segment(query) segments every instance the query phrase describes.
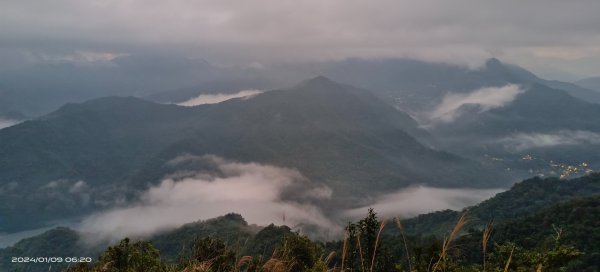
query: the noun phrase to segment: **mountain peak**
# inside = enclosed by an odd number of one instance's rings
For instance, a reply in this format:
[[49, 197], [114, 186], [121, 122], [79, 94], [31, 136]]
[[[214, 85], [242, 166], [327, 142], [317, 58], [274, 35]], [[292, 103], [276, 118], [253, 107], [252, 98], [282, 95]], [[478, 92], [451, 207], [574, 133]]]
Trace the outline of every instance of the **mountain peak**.
[[494, 57], [487, 59], [485, 63], [485, 66], [490, 69], [502, 67], [504, 66], [502, 62], [498, 59]]
[[320, 76], [317, 76], [308, 80], [308, 81], [323, 82], [333, 82], [333, 81], [326, 77], [322, 75], [318, 75]]
[[340, 86], [343, 84], [334, 81], [324, 76], [321, 75], [304, 81], [300, 84], [300, 86], [305, 87], [321, 87], [319, 88], [325, 87]]

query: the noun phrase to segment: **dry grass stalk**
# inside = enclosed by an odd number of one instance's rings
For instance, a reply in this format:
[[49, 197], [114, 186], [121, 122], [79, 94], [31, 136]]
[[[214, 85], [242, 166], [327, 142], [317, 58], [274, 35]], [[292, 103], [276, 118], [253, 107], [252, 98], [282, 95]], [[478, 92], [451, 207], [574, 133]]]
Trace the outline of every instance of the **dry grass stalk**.
[[434, 257], [431, 257], [427, 267], [427, 272], [430, 272], [431, 270], [434, 259]]
[[238, 262], [237, 261], [236, 268], [238, 269], [245, 265], [248, 265], [252, 263], [253, 259], [253, 257], [251, 256], [242, 256]]
[[404, 229], [399, 216], [398, 215], [395, 219], [396, 226], [397, 226], [400, 231], [403, 241], [406, 254], [407, 258], [408, 265], [409, 269], [409, 272], [412, 272], [411, 260], [410, 259], [410, 254], [408, 250], [407, 242], [406, 241]]
[[190, 266], [186, 267], [182, 272], [210, 272], [212, 269], [212, 262], [210, 261], [204, 261], [206, 262], [194, 263]]
[[386, 222], [385, 220], [381, 222], [376, 239], [372, 257], [370, 271], [372, 272], [374, 267], [377, 250], [379, 243], [381, 234], [386, 224]]
[[542, 272], [543, 265], [541, 264], [539, 264], [536, 270], [536, 272]]
[[361, 262], [361, 266], [362, 270], [360, 271], [365, 271], [364, 260], [364, 258], [360, 241], [360, 234], [356, 236], [357, 240]]
[[491, 236], [492, 228], [492, 224], [490, 223], [491, 224], [487, 224], [483, 231], [482, 238], [482, 243], [483, 263], [483, 271], [485, 272], [486, 270], [486, 263], [487, 265], [486, 259], [487, 249], [489, 240]]
[[509, 271], [509, 267], [512, 260], [512, 258], [514, 251], [515, 248], [513, 247], [510, 254], [508, 259], [506, 263], [504, 268], [504, 272], [508, 272]]
[[450, 249], [451, 243], [456, 237], [462, 228], [466, 223], [467, 222], [466, 217], [466, 213], [463, 213], [455, 225], [449, 236], [445, 239], [443, 243], [441, 252], [438, 260], [435, 264], [433, 268], [434, 272], [441, 268], [440, 267], [440, 266], [442, 262], [446, 260], [449, 249]]
[[348, 233], [346, 232], [343, 242], [342, 255], [341, 271], [343, 272], [344, 270], [344, 269], [345, 260], [347, 252], [347, 247]]
[[289, 265], [284, 261], [278, 259], [272, 258], [266, 262], [262, 267], [263, 271], [274, 272], [286, 272], [289, 270], [287, 266]]
[[326, 266], [327, 264], [327, 267], [333, 258], [334, 256], [335, 258], [336, 252], [334, 251], [332, 251], [325, 259], [324, 261]]

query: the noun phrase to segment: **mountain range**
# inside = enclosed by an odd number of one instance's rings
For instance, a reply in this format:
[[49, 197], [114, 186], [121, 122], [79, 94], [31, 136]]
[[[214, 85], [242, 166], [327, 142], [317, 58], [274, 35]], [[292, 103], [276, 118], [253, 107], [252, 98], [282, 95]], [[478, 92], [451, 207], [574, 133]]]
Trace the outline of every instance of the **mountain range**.
[[510, 84], [519, 84], [528, 85], [536, 83], [563, 90], [575, 97], [588, 102], [600, 103], [600, 91], [587, 89], [571, 83], [543, 79], [528, 71], [516, 65], [506, 64], [495, 58], [487, 60], [483, 66], [478, 68], [472, 68], [458, 65], [428, 62], [406, 59], [366, 60], [354, 59], [318, 66], [312, 69], [335, 80], [372, 90], [385, 100], [408, 112], [418, 113], [432, 110], [449, 93], [467, 93], [485, 87], [498, 87]]
[[[505, 186], [511, 181], [497, 171], [473, 161], [434, 148], [435, 140], [408, 115], [383, 102], [368, 91], [337, 83], [318, 76], [289, 89], [269, 91], [250, 98], [233, 99], [221, 103], [191, 107], [155, 103], [131, 97], [108, 97], [77, 104], [68, 104], [48, 115], [0, 131], [0, 206], [3, 216], [0, 222], [0, 231], [13, 231], [39, 226], [49, 222], [78, 216], [136, 198], [138, 193], [159, 182], [168, 175], [179, 171], [167, 162], [184, 155], [215, 155], [230, 160], [248, 163], [252, 162], [296, 169], [312, 182], [330, 187], [334, 194], [328, 207], [338, 207], [387, 192], [415, 184], [443, 187], [474, 187], [485, 188]], [[186, 171], [203, 170], [190, 166]]]
[[[557, 203], [560, 214], [574, 205], [592, 209], [598, 193], [597, 175], [589, 174], [600, 168], [600, 95], [588, 81], [569, 83], [542, 79], [527, 70], [492, 59], [479, 68], [404, 59], [372, 60], [353, 60], [262, 68], [219, 68], [201, 60], [181, 60], [124, 57], [114, 60], [117, 66], [82, 68], [64, 66], [28, 86], [22, 74], [0, 75], [0, 99], [0, 121], [7, 120], [6, 128], [0, 127], [0, 232], [9, 233], [79, 221], [87, 216], [130, 206], [147, 197], [166, 181], [201, 176], [210, 181], [239, 173], [218, 168], [219, 161], [283, 170], [318, 190], [309, 191], [295, 187], [276, 196], [277, 201], [321, 208], [327, 217], [342, 210], [362, 208], [395, 191], [417, 185], [448, 188], [506, 188], [519, 179], [538, 176], [515, 185], [508, 191], [468, 209], [475, 223], [470, 226], [476, 231], [491, 219], [510, 230], [509, 221], [516, 220], [518, 225], [535, 226], [529, 214], [542, 209], [547, 212], [535, 218], [547, 218], [552, 205]], [[454, 211], [441, 211], [405, 221], [406, 231], [412, 235], [440, 234], [454, 223], [461, 213]], [[177, 247], [194, 235], [208, 233], [203, 222], [184, 226], [174, 233], [160, 233], [154, 241], [173, 259]], [[203, 94], [230, 94], [246, 89], [258, 89], [252, 95], [210, 104], [183, 106], [177, 104]], [[236, 222], [227, 236], [253, 240], [260, 227], [248, 225], [240, 216], [227, 215], [225, 221]], [[44, 242], [34, 239], [19, 244], [14, 248], [48, 248], [47, 240], [54, 236], [73, 241], [78, 234], [69, 229], [59, 228], [45, 234]], [[262, 235], [253, 252], [273, 250]], [[323, 73], [289, 88], [273, 88]], [[47, 96], [38, 96], [37, 89], [48, 83]], [[81, 81], [71, 82], [65, 71], [72, 71]], [[126, 79], [106, 84], [125, 70]], [[155, 81], [142, 82], [149, 75], [157, 76], [156, 86], [151, 86]], [[272, 226], [271, 231], [282, 233], [291, 230]], [[581, 178], [563, 182], [567, 177], [587, 175]], [[85, 91], [86, 84], [97, 85]], [[591, 198], [577, 203], [579, 197]]]
[[500, 86], [510, 83], [523, 84], [537, 83], [564, 90], [573, 96], [589, 102], [599, 103], [600, 99], [596, 85], [586, 85], [585, 81], [573, 83], [542, 79], [521, 67], [503, 63], [496, 59], [490, 59], [481, 67], [474, 68], [460, 65], [422, 61], [411, 59], [389, 59], [379, 60], [351, 59], [340, 61], [319, 62], [261, 67], [221, 67], [200, 59], [191, 59], [170, 55], [130, 55], [84, 65], [75, 63], [57, 63], [33, 64], [0, 72], [0, 112], [14, 112], [31, 119], [52, 112], [67, 102], [78, 102], [111, 95], [144, 97], [152, 101], [179, 103], [202, 94], [236, 92], [243, 89], [256, 89], [267, 90], [291, 85], [306, 78], [323, 75], [335, 80], [374, 91], [384, 100], [414, 115], [435, 106], [447, 92], [468, 92], [481, 87]]

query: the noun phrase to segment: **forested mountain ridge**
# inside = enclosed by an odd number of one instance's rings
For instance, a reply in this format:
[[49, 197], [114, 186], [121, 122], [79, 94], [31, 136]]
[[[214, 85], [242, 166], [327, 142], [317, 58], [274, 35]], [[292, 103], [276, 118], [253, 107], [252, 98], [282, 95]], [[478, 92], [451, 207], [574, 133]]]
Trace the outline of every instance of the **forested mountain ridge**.
[[[498, 187], [510, 182], [496, 172], [477, 163], [430, 147], [435, 144], [431, 136], [409, 116], [384, 103], [368, 91], [336, 83], [319, 76], [290, 89], [266, 92], [250, 98], [230, 100], [217, 104], [188, 107], [158, 104], [131, 97], [108, 97], [65, 106], [53, 113], [0, 131], [0, 191], [3, 195], [0, 206], [6, 216], [0, 223], [0, 231], [18, 230], [20, 226], [34, 226], [48, 220], [77, 216], [95, 210], [107, 208], [121, 201], [135, 198], [137, 193], [178, 170], [166, 163], [182, 155], [214, 155], [239, 162], [255, 162], [296, 169], [314, 182], [325, 184], [333, 189], [338, 204], [345, 203], [344, 198], [376, 194], [418, 183], [444, 187]], [[35, 212], [36, 216], [22, 216], [25, 212]]]
[[466, 208], [462, 211], [443, 211], [420, 215], [414, 218], [405, 220], [404, 225], [408, 234], [431, 234], [442, 235], [449, 226], [453, 225], [463, 212], [467, 214], [472, 227], [481, 228], [489, 223], [500, 224], [517, 218], [524, 217], [562, 202], [600, 195], [600, 174], [597, 173], [565, 181], [557, 178], [542, 178], [536, 177], [514, 184], [512, 188], [474, 206]]

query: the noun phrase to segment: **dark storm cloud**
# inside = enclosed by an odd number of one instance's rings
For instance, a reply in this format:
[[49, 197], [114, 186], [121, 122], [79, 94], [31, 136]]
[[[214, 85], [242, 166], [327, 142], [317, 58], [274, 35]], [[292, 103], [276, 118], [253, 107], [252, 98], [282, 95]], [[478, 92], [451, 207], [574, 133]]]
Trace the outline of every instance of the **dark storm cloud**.
[[48, 55], [69, 52], [135, 53], [161, 51], [178, 52], [219, 62], [240, 63], [284, 61], [304, 61], [356, 57], [413, 57], [435, 60], [475, 63], [494, 54], [505, 59], [534, 66], [571, 64], [566, 67], [576, 73], [590, 73], [590, 65], [576, 64], [583, 59], [592, 58], [600, 59], [600, 35], [598, 30], [600, 1], [556, 1], [550, 0], [516, 1], [486, 1], [468, 0], [446, 1], [405, 1], [391, 0], [369, 1], [348, 0], [266, 1], [203, 1], [177, 0], [173, 1], [109, 0], [62, 0], [50, 1], [8, 0], [0, 3], [0, 35], [2, 39], [1, 50], [31, 51]]

